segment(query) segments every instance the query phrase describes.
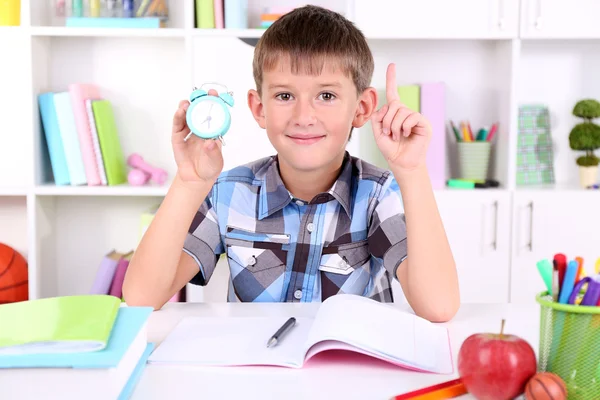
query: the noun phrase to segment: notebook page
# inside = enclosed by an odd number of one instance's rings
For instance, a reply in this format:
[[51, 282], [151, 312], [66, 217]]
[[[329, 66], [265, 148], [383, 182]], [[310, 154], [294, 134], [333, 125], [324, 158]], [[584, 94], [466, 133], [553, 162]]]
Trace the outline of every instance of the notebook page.
[[187, 317], [182, 320], [156, 349], [149, 358], [149, 363], [223, 366], [246, 365], [274, 365], [294, 367], [301, 367], [303, 355], [302, 350], [313, 320], [309, 318], [297, 318], [296, 324], [282, 339], [277, 345], [270, 348], [266, 347], [267, 341], [288, 318], [246, 317], [219, 318], [213, 317]]
[[329, 298], [323, 303], [313, 324], [307, 343], [309, 347], [323, 340], [334, 340], [341, 341], [364, 350], [376, 357], [411, 368], [441, 373], [453, 373], [453, 366], [447, 328], [433, 324], [426, 320], [388, 305], [356, 295], [337, 295]]

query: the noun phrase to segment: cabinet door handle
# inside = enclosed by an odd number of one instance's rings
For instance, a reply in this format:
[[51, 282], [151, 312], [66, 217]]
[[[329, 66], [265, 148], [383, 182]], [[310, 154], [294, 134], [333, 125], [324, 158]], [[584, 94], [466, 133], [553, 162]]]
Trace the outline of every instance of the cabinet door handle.
[[530, 214], [529, 235], [529, 240], [528, 247], [531, 253], [532, 251], [533, 253], [533, 232], [534, 208], [533, 201], [529, 202]]
[[535, 27], [537, 30], [541, 30], [542, 28], [543, 19], [542, 14], [542, 0], [538, 0], [537, 3], [537, 15], [535, 23]]
[[498, 9], [499, 13], [498, 25], [500, 30], [504, 30], [505, 28], [505, 19], [504, 0], [498, 0], [499, 10]]
[[494, 238], [492, 244], [493, 250], [495, 251], [497, 250], [498, 230], [498, 202], [497, 200], [493, 202], [494, 212]]

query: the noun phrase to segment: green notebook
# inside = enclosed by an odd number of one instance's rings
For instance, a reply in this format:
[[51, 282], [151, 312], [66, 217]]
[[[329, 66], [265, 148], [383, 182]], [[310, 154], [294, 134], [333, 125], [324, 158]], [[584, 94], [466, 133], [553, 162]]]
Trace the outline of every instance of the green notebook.
[[125, 158], [122, 150], [113, 110], [111, 103], [107, 100], [92, 100], [92, 108], [100, 147], [107, 178], [107, 184], [110, 186], [123, 184], [127, 182], [127, 168]]
[[55, 297], [12, 303], [0, 305], [0, 355], [13, 354], [87, 352], [103, 350], [106, 346], [121, 303], [118, 297], [107, 295], [76, 295], [72, 296]]

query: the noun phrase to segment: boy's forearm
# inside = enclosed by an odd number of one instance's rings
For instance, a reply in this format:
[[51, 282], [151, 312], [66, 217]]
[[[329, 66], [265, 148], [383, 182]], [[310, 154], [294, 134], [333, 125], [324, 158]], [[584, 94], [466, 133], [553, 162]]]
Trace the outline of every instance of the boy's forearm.
[[172, 295], [171, 291], [179, 263], [188, 229], [197, 211], [213, 186], [208, 183], [198, 183], [191, 185], [183, 182], [176, 176], [167, 194], [137, 248], [128, 267], [123, 286], [125, 301], [129, 304], [146, 305], [160, 307]]
[[[430, 320], [443, 321], [452, 318], [458, 309], [460, 301], [456, 269], [454, 260], [438, 209], [426, 167], [422, 167], [411, 171], [392, 171], [399, 185], [404, 204], [407, 233], [407, 254], [405, 275], [401, 281], [405, 280], [408, 292], [407, 297], [416, 313]], [[399, 267], [398, 274], [402, 273]]]

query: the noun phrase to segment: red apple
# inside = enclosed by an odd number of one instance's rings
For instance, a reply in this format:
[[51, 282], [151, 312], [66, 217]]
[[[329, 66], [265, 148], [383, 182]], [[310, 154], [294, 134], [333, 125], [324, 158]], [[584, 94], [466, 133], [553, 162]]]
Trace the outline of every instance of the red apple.
[[500, 334], [488, 333], [478, 333], [470, 336], [462, 343], [457, 360], [458, 372], [468, 392], [480, 400], [508, 400], [513, 399], [523, 393], [528, 380], [536, 373], [537, 363], [534, 350], [528, 342], [515, 335], [503, 333], [505, 320], [502, 321]]

